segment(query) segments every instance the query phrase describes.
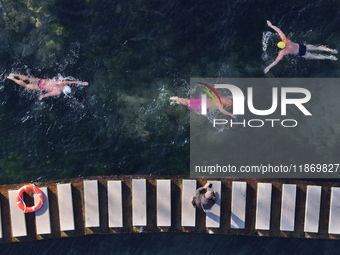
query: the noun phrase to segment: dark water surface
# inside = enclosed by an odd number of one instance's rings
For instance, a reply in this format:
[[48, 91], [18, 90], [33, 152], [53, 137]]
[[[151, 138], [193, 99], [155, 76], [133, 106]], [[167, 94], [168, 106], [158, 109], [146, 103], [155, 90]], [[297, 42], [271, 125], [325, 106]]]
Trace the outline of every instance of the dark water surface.
[[[238, 0], [222, 1], [173, 1], [49, 0], [0, 0], [0, 80], [0, 184], [16, 183], [39, 180], [50, 180], [81, 176], [123, 174], [189, 174], [189, 111], [185, 107], [169, 105], [169, 96], [189, 97], [189, 77], [230, 77], [239, 78], [264, 77], [263, 68], [276, 57], [275, 36], [269, 41], [265, 59], [262, 47], [262, 33], [270, 30], [266, 25], [267, 18], [280, 27], [294, 41], [328, 45], [336, 49], [340, 38], [340, 1], [273, 1]], [[130, 235], [100, 236], [7, 245], [1, 247], [8, 254], [21, 254], [22, 250], [37, 250], [50, 254], [184, 254], [212, 254], [216, 250], [220, 254], [330, 254], [338, 248], [338, 242], [330, 241], [213, 236], [170, 234], [166, 235]], [[71, 76], [90, 83], [88, 87], [73, 89], [70, 97], [48, 98], [38, 102], [38, 92], [28, 91], [4, 78], [11, 72], [21, 73], [43, 78]], [[339, 61], [312, 61], [288, 56], [269, 72], [268, 77], [340, 77]], [[340, 155], [336, 142], [332, 148], [333, 155]], [[243, 136], [234, 129], [235, 137]], [[327, 99], [327, 92], [322, 96]]]
[[[176, 95], [186, 98], [189, 94], [189, 77], [263, 77], [263, 67], [277, 56], [273, 43], [275, 38], [269, 42], [267, 61], [262, 60], [262, 33], [270, 29], [266, 26], [266, 18], [278, 25], [295, 41], [325, 44], [336, 48], [339, 39], [337, 10], [340, 6], [331, 1], [295, 2], [278, 4], [274, 1], [268, 1], [259, 8], [257, 1], [222, 1], [211, 4], [200, 1], [176, 1], [155, 3], [154, 1], [123, 2], [103, 1], [31, 1], [2, 1], [0, 22], [4, 29], [0, 32], [2, 43], [0, 50], [2, 77], [0, 99], [1, 141], [0, 164], [0, 184], [39, 180], [47, 180], [80, 176], [122, 174], [187, 174], [189, 164], [189, 111], [185, 107], [169, 105], [168, 97]], [[29, 74], [39, 77], [71, 76], [90, 83], [88, 87], [74, 88], [71, 97], [47, 98], [41, 102], [37, 100], [38, 93], [26, 90], [4, 78], [11, 72]], [[289, 56], [275, 67], [268, 76], [283, 77], [336, 77], [340, 75], [337, 61], [310, 61]]]
[[176, 254], [180, 255], [191, 254], [195, 255], [202, 254], [240, 254], [244, 255], [263, 254], [290, 254], [294, 255], [305, 254], [311, 255], [328, 254], [337, 254], [340, 247], [340, 241], [332, 240], [296, 239], [235, 236], [208, 235], [196, 234], [181, 234], [164, 233], [160, 234], [124, 234], [105, 236], [88, 236], [76, 238], [67, 238], [63, 240], [49, 240], [26, 243], [5, 244], [0, 246], [2, 254], [23, 254], [34, 253], [43, 255], [52, 254], [74, 255], [109, 254]]

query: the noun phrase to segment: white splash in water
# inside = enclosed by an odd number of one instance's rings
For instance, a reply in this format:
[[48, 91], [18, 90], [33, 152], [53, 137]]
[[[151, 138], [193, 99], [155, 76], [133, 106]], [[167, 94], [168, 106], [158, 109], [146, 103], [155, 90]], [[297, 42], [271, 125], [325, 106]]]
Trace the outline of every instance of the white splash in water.
[[263, 32], [262, 41], [262, 48], [264, 52], [267, 50], [268, 42], [273, 33], [269, 31], [265, 31], [267, 32]]
[[264, 33], [263, 31], [262, 42], [262, 47], [263, 53], [262, 58], [264, 61], [268, 59], [268, 54], [266, 53], [268, 45], [269, 40], [271, 37], [273, 33], [269, 31], [265, 31]]
[[56, 83], [61, 83], [65, 81], [72, 81], [77, 80], [73, 77], [71, 76], [63, 77], [59, 72], [57, 76], [58, 77], [53, 77], [52, 80]]

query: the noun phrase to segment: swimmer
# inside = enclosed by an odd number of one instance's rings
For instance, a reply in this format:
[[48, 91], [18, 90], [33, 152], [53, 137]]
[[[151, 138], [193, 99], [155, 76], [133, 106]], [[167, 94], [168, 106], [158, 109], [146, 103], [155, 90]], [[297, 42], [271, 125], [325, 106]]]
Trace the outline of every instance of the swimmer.
[[283, 56], [291, 54], [306, 58], [307, 59], [324, 59], [337, 60], [336, 56], [330, 55], [326, 55], [314, 53], [309, 52], [312, 51], [321, 51], [333, 54], [337, 54], [338, 52], [337, 50], [328, 48], [329, 47], [321, 46], [317, 46], [309, 44], [301, 44], [290, 41], [280, 29], [272, 24], [268, 19], [267, 22], [268, 26], [275, 30], [279, 35], [282, 41], [281, 41], [276, 45], [282, 50], [280, 51], [278, 56], [274, 62], [264, 69], [264, 73], [266, 73], [274, 66], [283, 58]]
[[[190, 99], [175, 97], [171, 97], [170, 100], [174, 101], [170, 103], [175, 103], [180, 104], [186, 106], [191, 109], [200, 109], [201, 105], [201, 98], [197, 99]], [[216, 106], [214, 101], [210, 98], [207, 98], [207, 108], [210, 109], [214, 108], [218, 108], [223, 114], [231, 116], [232, 118], [236, 118], [236, 116], [225, 110], [222, 105], [218, 102], [217, 101], [217, 106]], [[223, 102], [226, 107], [228, 107], [232, 106], [232, 97], [230, 96], [226, 97], [221, 97], [221, 101]]]
[[86, 86], [88, 85], [88, 82], [82, 82], [77, 80], [69, 81], [62, 81], [47, 79], [43, 79], [32, 77], [28, 77], [28, 76], [11, 73], [7, 78], [24, 87], [29, 89], [48, 92], [46, 94], [40, 95], [38, 99], [41, 100], [44, 98], [54, 96], [59, 96], [62, 92], [67, 95], [71, 92], [71, 88], [67, 85], [74, 84], [76, 84]]

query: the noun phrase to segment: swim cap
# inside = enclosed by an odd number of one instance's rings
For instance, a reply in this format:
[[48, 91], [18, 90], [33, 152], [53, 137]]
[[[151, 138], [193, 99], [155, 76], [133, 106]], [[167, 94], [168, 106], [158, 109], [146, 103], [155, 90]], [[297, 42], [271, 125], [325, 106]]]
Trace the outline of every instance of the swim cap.
[[63, 92], [64, 94], [68, 94], [71, 93], [71, 89], [67, 84], [65, 87], [64, 85]]
[[277, 45], [279, 48], [284, 49], [286, 47], [286, 43], [282, 41], [280, 41]]
[[228, 99], [228, 100], [225, 101], [225, 105], [228, 107], [232, 106], [233, 105], [233, 101]]

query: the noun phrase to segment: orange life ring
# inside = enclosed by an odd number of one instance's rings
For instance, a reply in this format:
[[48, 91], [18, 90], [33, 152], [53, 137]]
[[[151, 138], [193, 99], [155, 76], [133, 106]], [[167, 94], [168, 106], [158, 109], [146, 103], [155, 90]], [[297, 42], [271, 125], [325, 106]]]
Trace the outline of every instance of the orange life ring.
[[[41, 208], [41, 207], [43, 204], [43, 194], [41, 190], [33, 184], [34, 185], [31, 184], [27, 185], [26, 185], [19, 189], [16, 198], [16, 202], [19, 208], [25, 212], [26, 213], [34, 212]], [[38, 196], [38, 200], [36, 204], [35, 205], [31, 207], [27, 207], [24, 201], [23, 200], [23, 194], [26, 190], [30, 190], [34, 191], [37, 195]]]

